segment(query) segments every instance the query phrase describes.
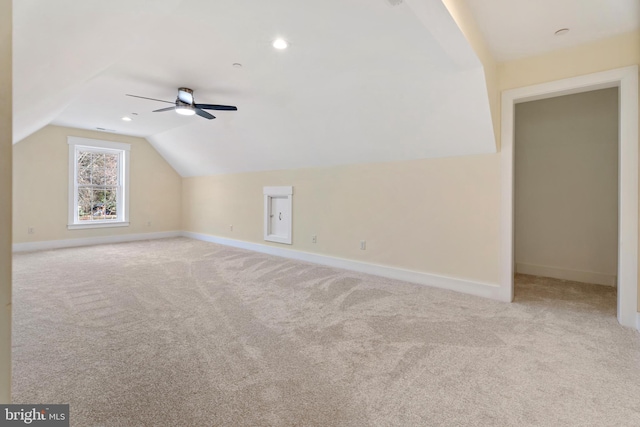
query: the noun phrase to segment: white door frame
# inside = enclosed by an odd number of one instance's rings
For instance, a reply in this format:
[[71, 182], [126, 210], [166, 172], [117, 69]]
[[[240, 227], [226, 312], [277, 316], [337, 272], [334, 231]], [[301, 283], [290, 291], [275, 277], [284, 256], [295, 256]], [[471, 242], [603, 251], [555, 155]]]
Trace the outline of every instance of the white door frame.
[[501, 275], [500, 279], [503, 299], [513, 301], [514, 251], [514, 132], [515, 104], [523, 102], [536, 100], [612, 87], [619, 87], [619, 173], [618, 180], [619, 202], [618, 268], [617, 317], [620, 324], [636, 328], [638, 273], [638, 93], [638, 65], [627, 67], [504, 91], [502, 95], [501, 137]]

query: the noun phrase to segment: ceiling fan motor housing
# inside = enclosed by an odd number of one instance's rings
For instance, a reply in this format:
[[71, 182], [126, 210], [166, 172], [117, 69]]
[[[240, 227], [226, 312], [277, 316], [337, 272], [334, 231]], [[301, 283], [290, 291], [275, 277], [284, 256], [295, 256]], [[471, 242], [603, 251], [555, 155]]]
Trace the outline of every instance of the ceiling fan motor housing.
[[193, 90], [186, 88], [182, 87], [178, 89], [178, 96], [176, 101], [176, 105], [179, 105], [179, 103], [189, 105], [193, 105], [194, 103]]

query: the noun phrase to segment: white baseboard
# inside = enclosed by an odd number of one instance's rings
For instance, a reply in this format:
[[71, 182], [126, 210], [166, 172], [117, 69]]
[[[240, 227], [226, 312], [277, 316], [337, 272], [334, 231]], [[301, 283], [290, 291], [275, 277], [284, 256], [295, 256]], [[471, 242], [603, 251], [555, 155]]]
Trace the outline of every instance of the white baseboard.
[[176, 237], [182, 236], [180, 231], [170, 231], [166, 232], [160, 232], [133, 234], [129, 234], [84, 238], [57, 240], [17, 243], [12, 245], [13, 252], [19, 252], [45, 250], [73, 247], [126, 242], [133, 241], [147, 240]]
[[544, 266], [522, 263], [516, 263], [516, 272], [524, 274], [568, 280], [601, 285], [611, 286], [615, 287], [617, 282], [617, 276], [610, 274], [573, 270], [566, 269], [555, 267]]
[[249, 250], [287, 258], [293, 259], [354, 271], [438, 288], [445, 289], [498, 300], [507, 301], [499, 285], [472, 281], [436, 275], [393, 267], [340, 258], [268, 245], [248, 242], [192, 232], [182, 232], [182, 236], [190, 238]]

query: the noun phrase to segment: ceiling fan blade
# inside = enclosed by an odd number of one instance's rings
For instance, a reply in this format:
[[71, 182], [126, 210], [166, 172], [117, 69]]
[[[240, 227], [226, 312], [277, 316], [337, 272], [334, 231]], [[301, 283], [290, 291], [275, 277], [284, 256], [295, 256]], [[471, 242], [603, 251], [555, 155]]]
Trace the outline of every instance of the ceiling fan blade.
[[127, 96], [134, 97], [144, 99], [156, 101], [168, 103], [175, 104], [175, 102], [167, 101], [151, 98], [139, 96], [128, 94], [125, 95]]
[[197, 108], [211, 110], [216, 110], [233, 111], [237, 111], [237, 107], [235, 106], [222, 105], [210, 104], [195, 104], [193, 105]]
[[202, 117], [209, 119], [209, 120], [214, 119], [216, 117], [203, 110], [199, 108], [195, 108], [195, 110], [196, 114]]
[[168, 107], [167, 108], [157, 109], [159, 110], [154, 110], [151, 112], [162, 112], [166, 111], [175, 110], [175, 107]]

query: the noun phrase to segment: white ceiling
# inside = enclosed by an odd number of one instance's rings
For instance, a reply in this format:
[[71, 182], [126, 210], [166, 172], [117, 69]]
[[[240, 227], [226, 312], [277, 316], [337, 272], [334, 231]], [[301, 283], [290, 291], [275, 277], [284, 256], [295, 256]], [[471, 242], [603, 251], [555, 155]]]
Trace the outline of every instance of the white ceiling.
[[[14, 139], [18, 141], [48, 123], [89, 129], [106, 128], [116, 132], [146, 137], [182, 176], [409, 159], [495, 151], [483, 73], [479, 62], [440, 0], [407, 0], [395, 8], [385, 0], [318, 0], [302, 2], [294, 0], [112, 0], [108, 2], [96, 0], [22, 0], [14, 3]], [[168, 105], [124, 96], [128, 93], [173, 101], [180, 85], [195, 89], [196, 102], [238, 105], [238, 112], [216, 111], [217, 120], [150, 112]], [[277, 37], [285, 37], [291, 44], [285, 51], [276, 51], [270, 44]], [[120, 120], [126, 114], [133, 118], [132, 123]], [[243, 64], [242, 68], [231, 67], [235, 62]]]
[[[640, 0], [466, 0], [482, 33], [490, 47], [497, 61], [506, 61], [541, 54], [555, 50], [574, 46], [637, 30], [640, 26]], [[569, 33], [561, 36], [554, 36], [555, 31], [563, 28], [570, 28]]]
[[[117, 133], [144, 136], [182, 176], [386, 161], [493, 152], [495, 148], [483, 72], [479, 62], [440, 0], [407, 0], [394, 7], [386, 0], [152, 0], [21, 0], [14, 3], [14, 141], [18, 141], [49, 123], [86, 129], [107, 128]], [[640, 0], [468, 0], [494, 52], [499, 58], [537, 53], [561, 43], [576, 42], [580, 27], [590, 37], [600, 37], [638, 24], [629, 15]], [[196, 102], [238, 105], [238, 112], [215, 111], [216, 120], [150, 112], [169, 105], [124, 96], [128, 93], [173, 101], [180, 86], [194, 88]], [[562, 38], [549, 38], [549, 32], [560, 26], [572, 26], [572, 32]], [[290, 48], [278, 52], [270, 44], [277, 36], [289, 40]], [[130, 123], [120, 120], [124, 115], [134, 118]]]

